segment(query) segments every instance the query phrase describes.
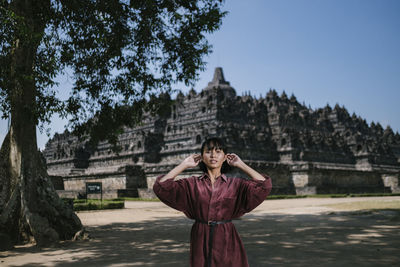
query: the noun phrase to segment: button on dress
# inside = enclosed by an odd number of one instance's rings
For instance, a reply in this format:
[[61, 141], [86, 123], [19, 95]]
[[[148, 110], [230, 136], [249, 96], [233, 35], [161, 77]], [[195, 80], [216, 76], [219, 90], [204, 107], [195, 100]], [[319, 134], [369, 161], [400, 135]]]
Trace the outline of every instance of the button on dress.
[[[170, 179], [160, 183], [160, 180], [163, 176], [158, 177], [153, 187], [154, 192], [162, 202], [171, 207], [184, 213], [188, 218], [205, 222], [210, 221], [220, 221], [237, 219], [246, 213], [252, 210], [264, 201], [270, 192], [272, 187], [271, 180], [268, 176], [264, 181], [258, 181], [227, 177], [223, 174], [217, 178], [213, 186], [211, 185], [211, 181], [207, 174], [197, 177], [193, 176], [188, 178], [176, 180]], [[235, 227], [232, 222], [215, 225], [214, 232], [212, 250], [212, 258], [211, 262], [213, 267], [244, 267], [249, 266], [243, 244]], [[195, 222], [192, 227], [191, 234], [190, 259], [190, 263], [192, 267], [203, 267], [207, 266], [207, 262], [209, 234], [209, 225], [199, 222]]]

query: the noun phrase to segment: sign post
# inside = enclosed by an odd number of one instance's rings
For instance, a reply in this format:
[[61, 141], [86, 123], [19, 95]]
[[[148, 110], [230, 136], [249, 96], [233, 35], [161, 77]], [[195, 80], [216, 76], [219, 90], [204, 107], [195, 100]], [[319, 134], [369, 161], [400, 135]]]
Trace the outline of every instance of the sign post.
[[86, 200], [88, 194], [101, 194], [101, 203], [102, 201], [102, 183], [100, 182], [87, 182], [86, 185]]

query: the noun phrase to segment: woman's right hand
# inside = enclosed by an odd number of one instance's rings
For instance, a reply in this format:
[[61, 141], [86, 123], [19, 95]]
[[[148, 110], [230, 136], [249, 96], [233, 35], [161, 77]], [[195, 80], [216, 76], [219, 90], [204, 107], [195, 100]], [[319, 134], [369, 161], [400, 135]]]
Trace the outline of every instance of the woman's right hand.
[[200, 154], [193, 154], [186, 158], [177, 166], [173, 169], [166, 175], [160, 179], [160, 182], [163, 182], [169, 179], [173, 179], [183, 172], [185, 169], [189, 168], [193, 168], [197, 166], [201, 160], [202, 159]]
[[181, 164], [182, 164], [187, 168], [193, 168], [197, 166], [200, 163], [201, 159], [201, 155], [199, 154], [193, 154], [183, 160]]

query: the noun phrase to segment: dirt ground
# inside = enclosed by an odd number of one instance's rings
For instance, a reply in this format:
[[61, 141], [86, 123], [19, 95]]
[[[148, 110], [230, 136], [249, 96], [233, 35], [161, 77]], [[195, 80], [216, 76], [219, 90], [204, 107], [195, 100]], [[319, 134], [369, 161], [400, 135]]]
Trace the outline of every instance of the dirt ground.
[[[234, 222], [243, 240], [251, 267], [265, 266], [400, 266], [400, 197], [369, 197], [367, 198], [337, 198], [321, 199], [315, 198], [284, 200], [267, 200], [251, 213]], [[188, 266], [189, 252], [189, 239], [192, 222], [180, 213], [169, 208], [159, 202], [126, 202], [126, 208], [122, 210], [79, 212], [79, 216], [91, 236], [89, 240], [73, 242], [64, 242], [53, 248], [40, 249], [33, 246], [21, 246], [10, 251], [0, 252], [0, 266], [120, 266]]]

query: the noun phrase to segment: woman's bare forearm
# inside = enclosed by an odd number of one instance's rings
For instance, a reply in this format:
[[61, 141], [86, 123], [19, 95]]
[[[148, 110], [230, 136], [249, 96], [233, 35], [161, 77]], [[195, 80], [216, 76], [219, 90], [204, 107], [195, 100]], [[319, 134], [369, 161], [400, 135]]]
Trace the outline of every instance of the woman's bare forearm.
[[183, 163], [182, 163], [178, 165], [169, 172], [161, 179], [160, 178], [160, 182], [163, 182], [169, 179], [173, 179], [181, 173], [187, 168]]
[[169, 172], [164, 177], [160, 179], [160, 182], [163, 182], [169, 179], [173, 179], [181, 173], [186, 169], [188, 168], [192, 168], [196, 167], [199, 163], [201, 159], [201, 156], [198, 154], [193, 154], [186, 158], [178, 165]]
[[240, 169], [248, 175], [252, 180], [257, 181], [264, 181], [265, 179], [265, 177], [255, 170], [243, 162], [237, 166]]

